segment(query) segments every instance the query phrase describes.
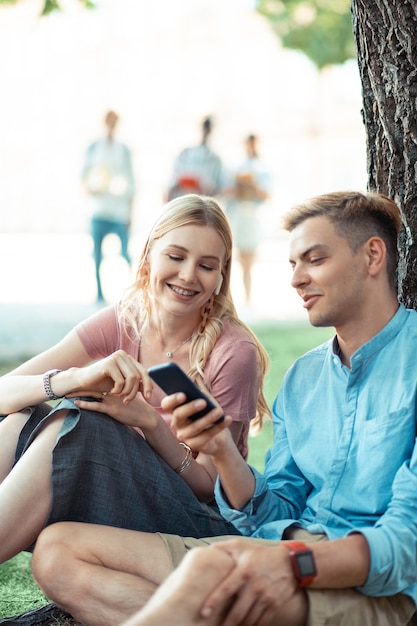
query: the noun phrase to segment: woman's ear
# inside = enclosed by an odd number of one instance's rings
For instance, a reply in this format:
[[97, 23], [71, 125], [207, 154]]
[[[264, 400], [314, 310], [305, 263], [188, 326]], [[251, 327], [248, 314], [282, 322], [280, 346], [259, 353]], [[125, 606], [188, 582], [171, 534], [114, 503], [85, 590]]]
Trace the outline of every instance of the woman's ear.
[[217, 285], [215, 290], [214, 291], [214, 295], [219, 295], [223, 281], [223, 275], [220, 275], [220, 277]]

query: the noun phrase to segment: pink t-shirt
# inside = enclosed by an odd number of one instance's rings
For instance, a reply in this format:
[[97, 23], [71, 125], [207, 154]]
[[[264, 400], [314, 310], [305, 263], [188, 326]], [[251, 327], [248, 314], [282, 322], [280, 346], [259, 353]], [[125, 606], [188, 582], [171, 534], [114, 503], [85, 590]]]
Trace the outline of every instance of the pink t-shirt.
[[[248, 443], [249, 421], [255, 417], [257, 400], [262, 381], [255, 343], [244, 330], [225, 321], [223, 331], [212, 351], [204, 370], [205, 381], [208, 389], [227, 415], [231, 416], [234, 420], [244, 422], [237, 446], [242, 455], [246, 460], [248, 452]], [[100, 310], [76, 326], [76, 330], [87, 352], [92, 360], [103, 358], [120, 349], [137, 359], [139, 352], [139, 343], [131, 340], [120, 324], [118, 317], [118, 306], [114, 305]], [[164, 394], [159, 389], [152, 394], [151, 403], [170, 426], [171, 415], [163, 412], [159, 404]]]

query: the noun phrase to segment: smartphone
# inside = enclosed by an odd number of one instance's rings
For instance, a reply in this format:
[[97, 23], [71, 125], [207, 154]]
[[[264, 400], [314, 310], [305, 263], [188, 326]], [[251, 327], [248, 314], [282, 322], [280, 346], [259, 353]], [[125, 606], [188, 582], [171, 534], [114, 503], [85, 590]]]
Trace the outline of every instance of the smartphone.
[[[181, 392], [185, 393], [187, 402], [197, 399], [204, 399], [207, 403], [207, 407], [189, 417], [193, 421], [199, 419], [216, 407], [212, 400], [203, 393], [179, 366], [174, 362], [168, 362], [163, 364], [151, 367], [147, 370], [149, 375], [159, 387], [169, 395], [177, 392]], [[216, 423], [225, 420], [223, 415]]]

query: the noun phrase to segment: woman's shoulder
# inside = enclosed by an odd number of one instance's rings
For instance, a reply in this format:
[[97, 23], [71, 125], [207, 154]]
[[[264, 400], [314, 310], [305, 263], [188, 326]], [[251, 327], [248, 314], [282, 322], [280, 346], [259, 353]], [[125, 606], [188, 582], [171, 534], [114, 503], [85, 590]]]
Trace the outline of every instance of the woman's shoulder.
[[89, 328], [97, 326], [101, 326], [104, 324], [108, 324], [112, 325], [118, 322], [118, 305], [114, 304], [100, 309], [94, 312], [88, 317], [79, 323], [75, 328]]
[[[259, 390], [254, 381], [261, 381], [260, 363], [256, 341], [245, 328], [231, 321], [224, 323], [222, 332], [207, 361], [204, 371], [205, 377], [214, 396], [228, 413], [235, 414], [237, 406], [250, 396], [254, 402], [255, 408]], [[231, 396], [236, 404], [235, 408], [230, 408], [230, 402]], [[250, 419], [254, 417], [256, 410], [249, 411]], [[222, 394], [227, 392], [227, 409], [225, 403], [226, 401]], [[236, 402], [236, 393], [240, 398]], [[238, 387], [235, 382], [239, 381]]]
[[94, 359], [103, 357], [115, 351], [118, 347], [120, 333], [118, 323], [117, 306], [110, 306], [101, 309], [77, 325], [75, 329], [88, 354]]
[[236, 349], [243, 346], [256, 346], [256, 342], [250, 333], [245, 327], [235, 323], [229, 319], [222, 322], [222, 331], [215, 345], [215, 349], [223, 349], [228, 346], [232, 349]]

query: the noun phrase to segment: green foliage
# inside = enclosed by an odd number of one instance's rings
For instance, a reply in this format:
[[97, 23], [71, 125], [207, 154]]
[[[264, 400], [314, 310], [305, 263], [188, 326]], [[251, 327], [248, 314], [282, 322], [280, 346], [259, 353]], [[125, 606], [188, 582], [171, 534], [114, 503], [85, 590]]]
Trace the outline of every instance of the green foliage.
[[[306, 54], [320, 70], [327, 65], [340, 64], [349, 59], [356, 58], [356, 49], [352, 29], [350, 6], [350, 0], [256, 0], [257, 11], [269, 20], [273, 29], [285, 47], [300, 50]], [[43, 7], [40, 16], [47, 16], [56, 11], [61, 11], [61, 0], [43, 0]], [[80, 2], [88, 9], [96, 8], [96, 0], [73, 0]], [[0, 4], [16, 4], [20, 0], [0, 0]]]
[[41, 15], [44, 16], [48, 15], [54, 11], [56, 10], [60, 10], [59, 3], [55, 0], [45, 0], [43, 8]]
[[285, 47], [303, 51], [314, 63], [320, 69], [327, 65], [340, 64], [351, 58], [356, 58], [356, 49], [352, 29], [350, 6], [350, 0], [257, 0], [257, 10], [270, 21], [273, 29]]
[[[60, 11], [61, 9], [60, 2], [57, 0], [45, 0], [41, 12], [40, 16], [46, 16], [50, 14], [55, 11]], [[89, 9], [97, 8], [94, 0], [76, 0]], [[5, 4], [17, 4], [18, 0], [0, 0], [0, 5]]]

